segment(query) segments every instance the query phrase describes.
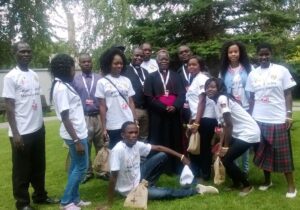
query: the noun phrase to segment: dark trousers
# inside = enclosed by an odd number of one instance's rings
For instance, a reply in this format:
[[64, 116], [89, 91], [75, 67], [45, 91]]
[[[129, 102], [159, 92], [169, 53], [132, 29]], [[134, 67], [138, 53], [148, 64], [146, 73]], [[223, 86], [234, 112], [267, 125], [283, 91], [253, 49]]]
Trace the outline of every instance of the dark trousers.
[[199, 177], [204, 179], [205, 180], [209, 180], [211, 176], [212, 155], [211, 148], [212, 147], [211, 143], [214, 133], [214, 129], [216, 125], [217, 127], [217, 121], [216, 119], [208, 118], [201, 118], [200, 123], [199, 131], [200, 135], [200, 155], [195, 155], [189, 154], [189, 155], [191, 162], [191, 167], [195, 177]]
[[112, 149], [121, 139], [122, 141], [121, 133], [121, 129], [116, 129], [118, 130], [107, 130], [107, 132], [109, 136], [109, 149]]
[[14, 146], [12, 137], [10, 139], [12, 151], [12, 159], [13, 169], [12, 173], [13, 193], [14, 197], [16, 201], [17, 210], [25, 206], [30, 204], [30, 198], [28, 190], [30, 183], [34, 190], [32, 197], [33, 201], [38, 202], [43, 200], [47, 198], [47, 193], [45, 190], [45, 129], [43, 125], [42, 128], [35, 132], [30, 134], [22, 135], [24, 146], [24, 150], [17, 150]]
[[238, 186], [239, 184], [243, 184], [244, 188], [245, 187], [251, 186], [250, 185], [246, 176], [241, 170], [235, 163], [234, 160], [241, 156], [246, 151], [252, 146], [255, 144], [248, 143], [244, 141], [237, 139], [232, 138], [229, 148], [226, 154], [222, 159], [222, 162], [226, 169], [226, 172], [228, 175], [232, 180], [234, 184], [234, 185]]

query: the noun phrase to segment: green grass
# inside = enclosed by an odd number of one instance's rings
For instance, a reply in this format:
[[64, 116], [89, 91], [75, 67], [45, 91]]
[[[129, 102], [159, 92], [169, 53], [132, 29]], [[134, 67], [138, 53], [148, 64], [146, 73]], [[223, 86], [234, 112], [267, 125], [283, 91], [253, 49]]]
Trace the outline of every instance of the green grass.
[[[300, 192], [296, 199], [290, 200], [285, 198], [285, 194], [287, 189], [285, 178], [282, 174], [273, 174], [273, 179], [274, 187], [267, 192], [262, 192], [257, 190], [257, 186], [263, 181], [263, 175], [261, 171], [251, 164], [250, 175], [250, 182], [255, 185], [256, 190], [248, 196], [243, 198], [239, 197], [236, 192], [226, 192], [222, 189], [231, 182], [228, 180], [226, 184], [219, 187], [220, 191], [220, 195], [208, 195], [202, 196], [198, 195], [181, 199], [166, 201], [148, 201], [148, 210], [174, 210], [182, 209], [186, 210], [213, 209], [217, 210], [221, 209], [270, 210], [281, 210], [300, 209]], [[62, 141], [58, 135], [59, 125], [56, 121], [46, 122], [46, 149], [47, 160], [46, 187], [50, 197], [59, 197], [62, 195], [67, 179], [67, 175], [64, 168], [67, 151], [62, 145]], [[14, 201], [12, 193], [11, 178], [11, 151], [6, 129], [0, 129], [0, 170], [1, 174], [0, 185], [0, 210], [14, 209]], [[97, 179], [94, 179], [81, 186], [80, 191], [82, 199], [89, 200], [93, 202], [92, 206], [84, 209], [93, 209], [100, 204], [106, 202], [108, 182]], [[299, 140], [300, 132], [300, 112], [296, 112], [294, 117], [296, 119], [293, 126], [292, 135], [294, 153], [295, 173], [296, 185], [300, 191], [300, 179], [299, 175], [300, 165], [300, 152], [299, 148], [300, 144]], [[162, 176], [158, 184], [160, 186], [178, 187], [178, 179], [175, 177]], [[124, 209], [123, 206], [124, 199], [119, 196], [117, 196], [112, 209]], [[33, 205], [36, 209], [45, 210], [58, 209], [58, 205], [47, 206], [43, 205]]]

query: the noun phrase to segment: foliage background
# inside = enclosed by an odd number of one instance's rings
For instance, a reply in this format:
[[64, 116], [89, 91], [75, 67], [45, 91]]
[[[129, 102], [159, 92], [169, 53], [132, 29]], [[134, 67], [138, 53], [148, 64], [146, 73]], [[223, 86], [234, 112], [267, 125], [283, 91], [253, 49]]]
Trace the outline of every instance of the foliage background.
[[[217, 75], [219, 67], [220, 49], [225, 41], [231, 39], [239, 40], [245, 43], [252, 62], [256, 63], [255, 48], [259, 42], [270, 42], [274, 47], [274, 61], [286, 65], [294, 75], [295, 78], [300, 84], [300, 0], [294, 0], [161, 0], [47, 0], [30, 0], [26, 1], [18, 0], [0, 0], [0, 9], [4, 11], [0, 19], [0, 68], [9, 68], [15, 63], [10, 50], [11, 43], [19, 39], [23, 39], [29, 42], [33, 48], [34, 58], [32, 62], [32, 67], [48, 67], [49, 56], [59, 52], [69, 53], [76, 57], [81, 52], [87, 52], [92, 53], [96, 69], [99, 69], [98, 59], [104, 50], [116, 44], [124, 44], [127, 48], [126, 53], [128, 57], [132, 48], [144, 42], [151, 42], [154, 52], [161, 48], [166, 48], [170, 51], [172, 58], [172, 67], [175, 71], [179, 65], [177, 54], [177, 47], [182, 44], [188, 44], [194, 53], [205, 58], [212, 75]], [[69, 35], [67, 40], [60, 39], [53, 31], [56, 26]], [[53, 16], [63, 16], [65, 21], [57, 25], [52, 22]], [[75, 17], [79, 12], [83, 25]], [[80, 5], [81, 11], [75, 10], [73, 5]], [[295, 95], [300, 95], [299, 90]], [[61, 11], [57, 8], [61, 6]]]

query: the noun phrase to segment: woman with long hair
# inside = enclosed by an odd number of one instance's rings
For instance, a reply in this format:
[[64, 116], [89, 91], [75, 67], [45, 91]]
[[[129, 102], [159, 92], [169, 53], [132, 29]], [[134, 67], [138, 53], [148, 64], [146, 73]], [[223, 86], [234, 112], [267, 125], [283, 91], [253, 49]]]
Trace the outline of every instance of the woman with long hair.
[[[235, 99], [239, 102], [246, 111], [249, 111], [249, 93], [245, 89], [245, 87], [248, 75], [252, 69], [252, 67], [249, 61], [248, 55], [244, 44], [238, 41], [229, 41], [224, 43], [221, 53], [221, 59], [220, 78], [223, 79], [227, 89], [227, 93], [233, 95]], [[247, 151], [243, 154], [242, 158], [242, 169], [245, 174], [248, 174], [249, 170], [249, 151]], [[238, 164], [238, 161], [235, 162]]]

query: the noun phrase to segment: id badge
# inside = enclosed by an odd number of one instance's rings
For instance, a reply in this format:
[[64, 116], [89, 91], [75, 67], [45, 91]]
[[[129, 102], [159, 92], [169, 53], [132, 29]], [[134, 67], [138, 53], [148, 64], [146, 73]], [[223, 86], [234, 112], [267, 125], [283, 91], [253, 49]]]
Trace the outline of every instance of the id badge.
[[85, 104], [88, 105], [93, 105], [93, 103], [94, 103], [92, 99], [86, 99]]
[[189, 108], [189, 105], [186, 101], [183, 106], [186, 110], [187, 109]]
[[32, 104], [32, 110], [36, 111], [38, 107], [37, 103], [35, 103], [35, 100]]
[[169, 96], [169, 91], [167, 90], [165, 90], [165, 96], [169, 97], [167, 96]]
[[267, 103], [269, 103], [269, 97], [267, 96], [263, 96], [262, 98], [262, 102]]

